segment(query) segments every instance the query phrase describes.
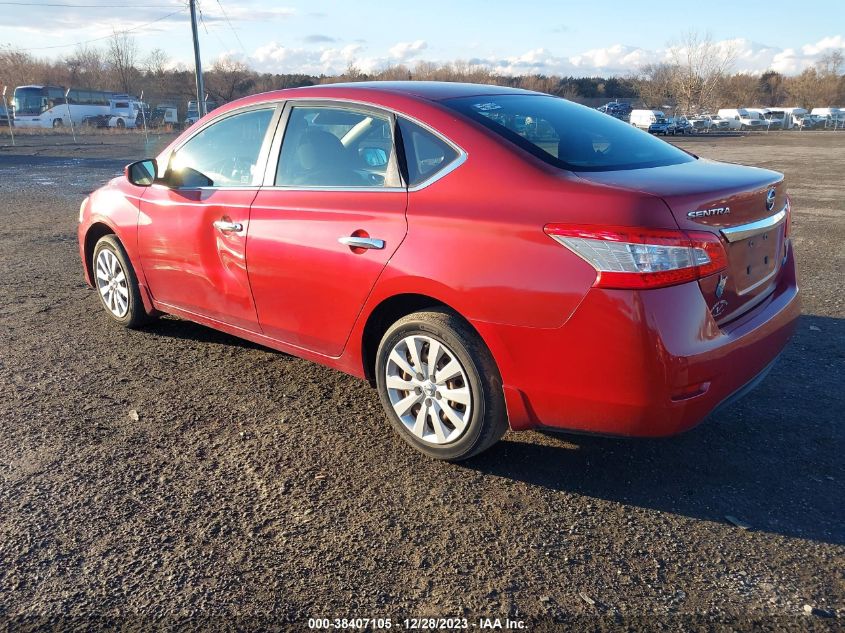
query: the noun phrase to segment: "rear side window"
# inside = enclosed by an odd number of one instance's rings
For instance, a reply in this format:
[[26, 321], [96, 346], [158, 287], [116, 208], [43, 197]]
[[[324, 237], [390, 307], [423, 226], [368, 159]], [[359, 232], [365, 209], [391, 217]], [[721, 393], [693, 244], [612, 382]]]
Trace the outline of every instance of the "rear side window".
[[466, 97], [443, 100], [444, 105], [466, 116], [537, 157], [553, 166], [574, 171], [607, 171], [653, 167], [683, 163], [695, 160], [690, 155], [626, 123], [597, 111], [562, 99], [543, 95], [525, 94]]
[[456, 149], [428, 130], [406, 119], [398, 118], [398, 125], [402, 139], [406, 163], [408, 183], [411, 188], [427, 180], [445, 168], [458, 158], [459, 154]]
[[279, 186], [305, 187], [377, 188], [401, 186], [389, 116], [337, 106], [292, 107], [282, 143], [275, 184]]

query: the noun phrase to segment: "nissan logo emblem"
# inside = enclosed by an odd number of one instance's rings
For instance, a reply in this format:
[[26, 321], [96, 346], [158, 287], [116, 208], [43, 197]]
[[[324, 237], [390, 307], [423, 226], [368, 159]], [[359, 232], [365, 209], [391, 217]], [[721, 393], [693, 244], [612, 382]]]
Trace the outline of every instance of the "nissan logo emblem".
[[774, 207], [776, 198], [776, 192], [774, 188], [768, 190], [766, 198], [766, 208], [768, 211], [772, 211]]

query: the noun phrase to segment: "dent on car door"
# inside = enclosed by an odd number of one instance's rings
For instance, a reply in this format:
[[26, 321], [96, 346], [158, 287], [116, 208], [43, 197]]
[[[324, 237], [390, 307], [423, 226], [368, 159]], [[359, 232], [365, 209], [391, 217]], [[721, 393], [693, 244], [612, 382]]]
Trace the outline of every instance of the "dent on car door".
[[407, 190], [400, 176], [394, 141], [394, 116], [379, 110], [338, 103], [288, 103], [270, 158], [264, 184], [253, 203], [247, 253], [249, 275], [260, 325], [266, 336], [328, 356], [337, 356], [341, 353], [358, 314], [382, 270], [406, 234]]
[[247, 275], [245, 253], [250, 206], [258, 190], [271, 140], [271, 130], [276, 108], [272, 105], [239, 112], [226, 116], [204, 128], [172, 153], [162, 182], [152, 186], [142, 200], [138, 231], [138, 243], [141, 262], [153, 299], [165, 310], [178, 309], [252, 331], [260, 331]]

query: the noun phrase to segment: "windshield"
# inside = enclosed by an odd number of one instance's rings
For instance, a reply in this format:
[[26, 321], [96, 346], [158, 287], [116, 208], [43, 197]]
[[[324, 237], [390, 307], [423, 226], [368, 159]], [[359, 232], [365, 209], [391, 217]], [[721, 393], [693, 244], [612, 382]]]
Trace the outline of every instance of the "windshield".
[[622, 121], [563, 99], [548, 96], [529, 94], [467, 97], [446, 99], [442, 104], [468, 117], [552, 166], [575, 171], [605, 171], [643, 168], [684, 163], [694, 160], [690, 155]]
[[16, 88], [14, 92], [13, 101], [13, 107], [16, 115], [28, 115], [39, 114], [48, 108], [43, 88]]

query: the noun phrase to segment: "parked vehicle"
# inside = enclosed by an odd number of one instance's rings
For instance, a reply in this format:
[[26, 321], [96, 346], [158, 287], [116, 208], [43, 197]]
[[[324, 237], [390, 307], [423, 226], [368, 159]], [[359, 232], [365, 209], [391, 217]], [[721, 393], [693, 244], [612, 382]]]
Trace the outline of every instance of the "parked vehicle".
[[791, 129], [797, 126], [798, 118], [808, 113], [806, 109], [798, 107], [787, 107], [779, 109], [783, 111], [783, 129]]
[[665, 115], [662, 111], [656, 110], [635, 109], [631, 111], [629, 122], [630, 120], [630, 124], [641, 129], [649, 131], [652, 125], [656, 123], [661, 119], [665, 121]]
[[696, 131], [701, 132], [709, 132], [729, 129], [729, 125], [728, 121], [717, 115], [708, 115], [704, 114], [690, 119], [690, 122]]
[[674, 117], [668, 120], [668, 133], [671, 135], [678, 135], [693, 134], [695, 133], [695, 129], [691, 122], [686, 117], [682, 116], [680, 117]]
[[796, 115], [794, 117], [794, 126], [802, 130], [808, 130], [823, 129], [826, 123], [826, 119], [818, 115], [810, 114], [805, 112], [804, 114]]
[[660, 118], [656, 122], [651, 124], [648, 129], [648, 132], [655, 135], [661, 135], [666, 136], [669, 132], [669, 124], [667, 119]]
[[[259, 94], [230, 103], [181, 135], [155, 159], [140, 160], [82, 202], [79, 214], [79, 248], [87, 282], [96, 288], [107, 316], [123, 326], [137, 327], [158, 313], [169, 313], [365, 378], [375, 385], [393, 428], [409, 443], [430, 457], [464, 459], [491, 447], [507, 429], [542, 427], [629, 436], [665, 436], [694, 427], [717, 406], [741, 395], [760, 382], [791, 335], [800, 312], [789, 223], [790, 203], [781, 173], [700, 159], [594, 110], [555, 97], [496, 86], [427, 82], [373, 82], [317, 86]], [[554, 141], [526, 139], [511, 123], [528, 117], [554, 131]]]
[[614, 102], [610, 102], [596, 109], [621, 120], [627, 119], [632, 111], [631, 105], [626, 102], [620, 102], [616, 101]]
[[149, 107], [144, 103], [127, 95], [121, 95], [110, 100], [110, 112], [107, 127], [122, 128], [135, 128], [143, 125], [145, 115], [148, 119], [150, 115]]
[[845, 108], [831, 107], [820, 107], [811, 109], [811, 114], [820, 117], [824, 122], [824, 128], [841, 129], [845, 128]]
[[71, 88], [66, 98], [66, 89], [60, 86], [29, 85], [15, 87], [13, 102], [13, 114], [16, 127], [57, 128], [72, 124], [79, 125], [87, 118], [110, 114], [110, 101], [114, 93], [75, 88]]
[[760, 117], [754, 115], [744, 108], [736, 109], [722, 109], [718, 110], [718, 115], [728, 121], [728, 125], [729, 129], [738, 130], [757, 130], [766, 128]]
[[159, 104], [152, 112], [150, 116], [149, 126], [152, 128], [158, 128], [162, 127], [171, 128], [175, 127], [179, 125], [177, 109], [175, 106], [164, 104]]
[[761, 125], [768, 130], [779, 129], [783, 129], [783, 119], [785, 113], [781, 110], [774, 110], [770, 108], [747, 108], [749, 115], [753, 118], [761, 121]]
[[[196, 100], [190, 100], [187, 105], [187, 112], [185, 122], [186, 126], [190, 126], [198, 121], [200, 117], [198, 106]], [[206, 100], [205, 104], [207, 113], [217, 108], [217, 102], [210, 100]]]

